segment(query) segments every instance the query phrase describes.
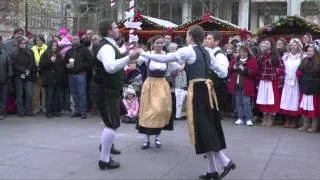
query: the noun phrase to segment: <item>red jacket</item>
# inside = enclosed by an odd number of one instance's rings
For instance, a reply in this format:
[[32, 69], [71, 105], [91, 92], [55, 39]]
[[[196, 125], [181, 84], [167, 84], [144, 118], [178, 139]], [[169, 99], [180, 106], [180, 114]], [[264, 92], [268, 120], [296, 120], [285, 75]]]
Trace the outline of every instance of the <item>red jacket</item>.
[[[245, 69], [246, 69], [243, 73], [243, 86], [244, 96], [256, 96], [255, 79], [258, 70], [258, 66], [257, 61], [255, 57], [250, 57], [252, 58], [248, 58], [248, 59], [246, 62], [247, 65]], [[237, 59], [232, 59], [229, 65], [228, 71], [229, 69], [230, 80], [228, 86], [228, 91], [232, 94], [236, 93], [235, 92], [237, 80], [237, 73], [233, 68], [233, 67], [235, 64]]]

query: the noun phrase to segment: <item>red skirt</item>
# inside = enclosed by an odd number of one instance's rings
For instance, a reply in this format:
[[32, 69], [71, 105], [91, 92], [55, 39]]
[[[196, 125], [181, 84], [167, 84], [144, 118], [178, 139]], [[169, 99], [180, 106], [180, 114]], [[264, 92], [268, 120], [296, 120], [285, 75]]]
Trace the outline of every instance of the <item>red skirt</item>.
[[260, 112], [277, 113], [280, 111], [280, 90], [279, 90], [277, 81], [272, 81], [273, 92], [274, 96], [274, 102], [276, 102], [272, 105], [266, 105], [260, 104], [256, 104]]
[[[310, 110], [305, 108], [301, 108], [300, 105], [299, 105], [299, 113], [304, 116], [308, 118], [312, 118], [319, 117], [320, 113], [320, 95], [312, 95], [313, 97], [313, 110]], [[299, 104], [300, 104], [301, 104], [302, 100], [303, 100], [301, 95], [300, 102]]]

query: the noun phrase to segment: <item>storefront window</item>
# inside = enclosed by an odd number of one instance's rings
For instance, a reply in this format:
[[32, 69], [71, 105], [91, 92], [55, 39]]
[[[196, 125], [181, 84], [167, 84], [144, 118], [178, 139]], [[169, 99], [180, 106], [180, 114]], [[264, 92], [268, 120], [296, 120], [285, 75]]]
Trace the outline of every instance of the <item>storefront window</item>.
[[149, 3], [150, 1], [149, 10], [150, 8], [149, 13], [148, 15], [152, 17], [159, 18], [159, 0], [150, 0]]
[[182, 23], [182, 6], [183, 0], [174, 0], [176, 1], [171, 1], [172, 4], [171, 5], [172, 9], [171, 7], [171, 20], [173, 23], [180, 24]]
[[192, 17], [199, 17], [203, 16], [203, 5], [201, 1], [202, 0], [192, 0]]
[[277, 21], [281, 18], [286, 17], [287, 13], [287, 3], [285, 2], [279, 2], [271, 3], [267, 2], [269, 3], [259, 3], [258, 7], [259, 7], [258, 13], [259, 15], [259, 27], [260, 27], [273, 23]]
[[176, 1], [168, 0], [141, 0], [140, 2], [139, 0], [138, 8], [140, 12], [145, 15], [170, 21], [174, 23], [179, 24], [182, 22], [182, 6], [183, 0], [174, 0]]
[[301, 3], [301, 16], [306, 18], [316, 23], [320, 23], [320, 6], [320, 2], [310, 1], [305, 1]]

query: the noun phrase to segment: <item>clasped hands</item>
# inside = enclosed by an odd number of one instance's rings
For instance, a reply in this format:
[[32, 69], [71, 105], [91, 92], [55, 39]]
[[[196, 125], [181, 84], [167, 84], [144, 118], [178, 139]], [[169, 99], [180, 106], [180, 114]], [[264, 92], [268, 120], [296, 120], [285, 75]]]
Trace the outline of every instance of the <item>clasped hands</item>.
[[129, 51], [129, 58], [130, 62], [134, 62], [135, 61], [138, 59], [140, 55], [143, 51], [141, 48], [133, 48], [133, 49]]

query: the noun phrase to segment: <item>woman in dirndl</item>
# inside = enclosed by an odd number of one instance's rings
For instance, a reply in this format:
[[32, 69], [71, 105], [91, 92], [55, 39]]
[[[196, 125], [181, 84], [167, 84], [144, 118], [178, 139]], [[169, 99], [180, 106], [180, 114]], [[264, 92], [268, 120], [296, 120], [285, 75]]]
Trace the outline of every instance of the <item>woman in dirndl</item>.
[[297, 128], [297, 122], [299, 114], [299, 108], [300, 94], [298, 80], [297, 75], [297, 71], [300, 65], [304, 55], [303, 48], [302, 44], [299, 39], [294, 38], [290, 40], [290, 53], [285, 53], [281, 60], [284, 65], [284, 70], [281, 71], [285, 74], [283, 89], [282, 93], [281, 98], [280, 108], [281, 114], [285, 115], [285, 121], [284, 128]]
[[280, 82], [282, 78], [278, 72], [281, 66], [279, 59], [280, 59], [276, 49], [275, 42], [271, 39], [267, 38], [261, 43], [261, 47], [264, 52], [263, 55], [258, 58], [258, 78], [259, 82], [258, 89], [256, 104], [257, 104], [259, 110], [263, 113], [262, 126], [266, 126], [270, 127], [273, 126], [273, 116], [280, 111], [280, 92], [279, 88], [281, 84]]
[[[297, 75], [299, 79], [299, 83], [300, 91], [302, 95], [300, 102], [299, 108], [299, 112], [303, 115], [303, 126], [299, 128], [299, 131], [307, 131], [312, 133], [317, 131], [318, 123], [318, 118], [320, 114], [319, 112], [320, 106], [320, 100], [319, 96], [320, 90], [320, 59], [319, 48], [318, 44], [314, 43], [308, 47], [307, 56], [303, 60], [298, 70]], [[309, 122], [312, 121], [312, 123]]]
[[[167, 71], [172, 71], [181, 69], [180, 65], [174, 62], [170, 63], [160, 63], [144, 57], [140, 56], [138, 63], [144, 62], [147, 66], [148, 72], [147, 78], [144, 83], [142, 87], [141, 96], [141, 100], [139, 113], [138, 130], [140, 134], [145, 134], [145, 140], [141, 148], [144, 150], [150, 148], [150, 136], [155, 134], [155, 144], [156, 148], [161, 148], [161, 144], [159, 136], [162, 129], [173, 130], [173, 122], [170, 117], [172, 112], [172, 103], [170, 87], [165, 77]], [[153, 49], [150, 53], [153, 54], [166, 54], [163, 50], [164, 44], [164, 39], [161, 35], [157, 35], [151, 38], [153, 39], [151, 41]]]

